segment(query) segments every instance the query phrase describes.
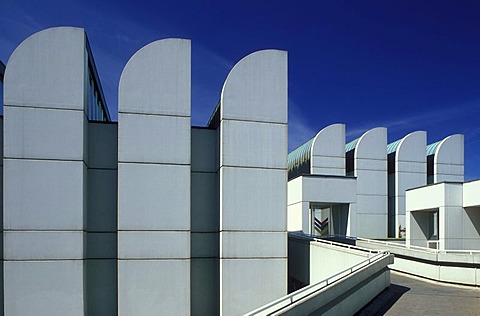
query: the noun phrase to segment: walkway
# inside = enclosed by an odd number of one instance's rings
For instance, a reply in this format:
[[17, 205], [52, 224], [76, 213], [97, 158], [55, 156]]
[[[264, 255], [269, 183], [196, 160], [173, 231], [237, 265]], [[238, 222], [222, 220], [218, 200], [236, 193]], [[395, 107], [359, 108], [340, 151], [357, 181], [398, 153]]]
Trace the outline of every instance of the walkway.
[[391, 271], [391, 286], [381, 293], [360, 311], [356, 314], [361, 316], [368, 315], [388, 315], [392, 316], [399, 315], [480, 315], [480, 288], [451, 285], [427, 280]]

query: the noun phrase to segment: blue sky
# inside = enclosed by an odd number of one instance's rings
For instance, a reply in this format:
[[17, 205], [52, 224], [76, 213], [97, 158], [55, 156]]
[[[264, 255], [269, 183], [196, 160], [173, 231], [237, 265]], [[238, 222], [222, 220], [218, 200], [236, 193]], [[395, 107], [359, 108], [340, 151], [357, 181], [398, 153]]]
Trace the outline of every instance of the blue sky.
[[271, 48], [283, 49], [289, 51], [289, 146], [292, 150], [327, 125], [338, 122], [347, 124], [347, 141], [357, 137], [370, 128], [384, 125], [389, 131], [389, 141], [394, 141], [415, 130], [428, 131], [428, 143], [433, 142], [455, 133], [463, 133], [465, 137], [465, 168], [466, 180], [480, 178], [480, 1], [339, 1], [142, 1], [77, 1], [61, 0], [39, 1], [1, 0], [0, 5], [0, 58], [5, 64], [16, 46], [29, 35], [45, 28], [63, 25], [84, 27], [88, 35], [112, 117], [116, 119], [118, 82], [123, 67], [135, 51], [154, 40], [171, 37], [192, 39], [192, 125], [205, 125], [218, 100], [223, 82], [232, 66], [244, 56], [256, 50]]

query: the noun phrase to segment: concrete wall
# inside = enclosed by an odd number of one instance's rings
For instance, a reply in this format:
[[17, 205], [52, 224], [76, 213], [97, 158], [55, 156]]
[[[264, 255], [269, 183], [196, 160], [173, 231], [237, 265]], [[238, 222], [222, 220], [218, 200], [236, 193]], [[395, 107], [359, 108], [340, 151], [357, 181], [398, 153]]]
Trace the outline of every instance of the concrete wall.
[[394, 180], [395, 190], [394, 195], [395, 225], [395, 237], [400, 238], [399, 227], [405, 228], [406, 223], [405, 214], [406, 216], [405, 199], [405, 191], [411, 188], [422, 186], [426, 184], [426, 154], [425, 150], [426, 146], [426, 132], [422, 131], [418, 131], [409, 134], [403, 138], [397, 148], [395, 155], [395, 176]]
[[332, 176], [320, 176], [313, 175], [298, 177], [288, 182], [288, 231], [302, 231], [307, 234], [311, 233], [311, 213], [310, 209], [311, 203], [340, 204], [348, 204], [348, 212], [347, 235], [353, 236], [357, 233], [355, 231], [357, 188], [356, 179], [352, 177]]
[[217, 315], [219, 311], [219, 193], [218, 168], [218, 130], [214, 130], [202, 128], [192, 128], [192, 135], [191, 150], [192, 154], [191, 177], [191, 265], [190, 273], [191, 283], [191, 315]]
[[480, 286], [480, 271], [479, 267], [480, 261], [480, 252], [453, 252], [439, 251], [415, 248], [407, 248], [400, 245], [395, 245], [379, 241], [369, 241], [365, 240], [357, 240], [357, 246], [380, 250], [388, 250], [395, 256], [395, 260], [389, 267], [393, 270], [407, 273], [421, 277], [438, 281], [458, 284]]
[[[330, 269], [329, 273], [325, 273], [326, 277], [331, 278], [333, 273], [341, 273], [327, 282], [323, 276], [317, 275], [324, 281], [311, 284], [284, 297], [276, 302], [248, 314], [251, 315], [352, 315], [390, 285], [390, 273], [386, 265], [393, 263], [393, 256], [386, 254], [380, 254], [379, 257], [372, 258], [376, 254], [354, 249], [350, 249], [292, 237], [289, 237], [289, 254], [294, 252], [295, 256], [289, 256], [289, 276], [299, 280], [303, 280], [307, 283], [318, 270]], [[368, 256], [371, 256], [372, 263], [364, 263]], [[320, 258], [321, 262], [315, 259], [312, 263], [309, 258]], [[361, 268], [354, 265], [362, 263]]]
[[449, 181], [452, 182], [464, 182], [464, 136], [460, 134], [455, 134], [448, 137], [441, 141], [434, 154], [434, 183]]
[[345, 124], [333, 124], [326, 127], [319, 132], [318, 132], [313, 141], [312, 146], [310, 164], [311, 168], [310, 173], [312, 174], [345, 176]]
[[337, 247], [333, 245], [300, 239], [294, 238], [289, 238], [288, 242], [289, 252], [289, 276], [305, 284], [314, 284], [322, 280], [326, 279], [347, 269], [367, 259], [371, 254], [368, 252], [362, 252], [358, 250]]
[[357, 194], [356, 225], [357, 229], [356, 236], [371, 238], [387, 238], [387, 226], [388, 208], [387, 201], [388, 197], [387, 184], [387, 154], [386, 150], [387, 142], [387, 129], [380, 127], [368, 131], [361, 136], [356, 145], [354, 155], [354, 174], [357, 178]]
[[464, 183], [463, 188], [463, 206], [466, 207], [476, 207], [480, 206], [480, 194], [478, 194], [480, 191], [480, 180]]
[[407, 245], [412, 245], [426, 247], [429, 234], [428, 229], [429, 225], [428, 212], [434, 211], [438, 211], [439, 215], [439, 249], [443, 250], [448, 249], [462, 249], [475, 250], [480, 249], [480, 206], [472, 206], [464, 208], [464, 198], [470, 194], [478, 195], [476, 191], [472, 191], [465, 195], [464, 190], [465, 185], [468, 191], [472, 185], [459, 183], [440, 183], [407, 191], [407, 224], [408, 232], [406, 240]]
[[144, 315], [175, 314], [190, 315], [190, 188], [191, 166], [190, 93], [191, 78], [190, 63], [190, 41], [179, 39], [167, 39], [154, 42], [142, 48], [129, 60], [122, 73], [119, 85], [118, 170], [118, 310], [120, 315], [140, 314]]
[[287, 256], [286, 233], [287, 129], [287, 52], [272, 50], [265, 50], [248, 55], [236, 64], [229, 74], [224, 84], [221, 96], [220, 115], [220, 224], [220, 315], [240, 315], [286, 294]]
[[86, 283], [87, 315], [117, 315], [117, 309], [117, 176], [117, 123], [88, 122], [88, 182], [87, 189], [88, 193], [87, 204], [87, 258], [86, 263], [87, 279]]
[[45, 30], [30, 36], [16, 48], [7, 65], [4, 81], [4, 182], [9, 184], [4, 187], [4, 284], [5, 314], [10, 315], [46, 314], [51, 315], [82, 315], [86, 313], [85, 280], [86, 219], [87, 199], [87, 119], [85, 111], [86, 55], [86, 37], [82, 28], [60, 27]]

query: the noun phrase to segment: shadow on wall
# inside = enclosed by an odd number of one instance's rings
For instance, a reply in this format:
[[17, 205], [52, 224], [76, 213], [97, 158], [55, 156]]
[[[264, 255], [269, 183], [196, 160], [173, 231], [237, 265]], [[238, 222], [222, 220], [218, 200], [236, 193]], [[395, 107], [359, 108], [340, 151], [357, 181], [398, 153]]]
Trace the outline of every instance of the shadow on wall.
[[[310, 279], [310, 246], [309, 241], [307, 241], [289, 238], [288, 241], [288, 292], [289, 294], [306, 286], [309, 285]], [[298, 231], [299, 234], [303, 233], [302, 231]]]
[[388, 288], [383, 291], [354, 315], [361, 316], [384, 315], [387, 311], [391, 309], [394, 304], [406, 293], [411, 290], [409, 287], [401, 286], [402, 285], [391, 284]]

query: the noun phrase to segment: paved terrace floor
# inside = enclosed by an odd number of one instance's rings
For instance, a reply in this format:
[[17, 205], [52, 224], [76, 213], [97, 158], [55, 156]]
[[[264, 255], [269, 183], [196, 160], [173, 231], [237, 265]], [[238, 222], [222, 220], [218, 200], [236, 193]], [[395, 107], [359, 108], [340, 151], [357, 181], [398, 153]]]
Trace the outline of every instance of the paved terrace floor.
[[397, 315], [480, 315], [480, 288], [452, 285], [423, 279], [405, 274], [391, 271], [391, 286], [385, 290], [376, 297], [367, 305], [356, 314], [359, 315], [388, 315], [392, 316]]

